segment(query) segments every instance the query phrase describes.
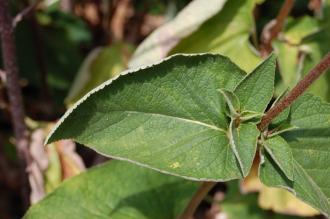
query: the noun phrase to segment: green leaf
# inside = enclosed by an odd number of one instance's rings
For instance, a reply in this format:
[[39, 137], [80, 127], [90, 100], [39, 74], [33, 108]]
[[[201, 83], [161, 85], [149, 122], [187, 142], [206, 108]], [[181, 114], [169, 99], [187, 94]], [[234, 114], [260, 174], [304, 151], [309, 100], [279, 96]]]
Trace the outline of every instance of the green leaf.
[[279, 40], [274, 40], [273, 45], [274, 49], [278, 55], [278, 58], [279, 68], [282, 80], [281, 82], [283, 82], [285, 88], [289, 87], [291, 88], [300, 80], [302, 76], [301, 67], [300, 68], [298, 67], [300, 63], [298, 58], [299, 52], [299, 48], [298, 46], [289, 44], [285, 42], [277, 41]]
[[240, 105], [238, 97], [232, 92], [224, 89], [221, 89], [219, 90], [223, 97], [226, 102], [229, 109], [229, 117], [234, 118], [238, 116], [240, 111]]
[[255, 124], [251, 123], [240, 123], [237, 128], [233, 119], [230, 124], [229, 135], [230, 140], [230, 144], [238, 162], [240, 164], [240, 168], [244, 177], [247, 176], [251, 168], [256, 151], [257, 147], [257, 140], [260, 133], [257, 128]]
[[24, 217], [26, 219], [43, 219], [60, 218], [81, 219], [102, 218], [125, 219], [173, 219], [178, 217], [197, 188], [199, 184], [183, 180], [179, 178], [165, 175], [143, 168], [126, 163], [117, 161], [111, 161], [103, 165], [96, 167], [61, 184], [54, 192], [47, 196], [37, 204], [32, 206]]
[[297, 127], [297, 129], [283, 133], [282, 137], [289, 145], [292, 151], [293, 157], [293, 175], [294, 181], [289, 180], [273, 160], [268, 153], [264, 153], [265, 162], [261, 165], [260, 174], [262, 182], [269, 186], [273, 186], [285, 188], [293, 192], [299, 198], [314, 207], [327, 216], [330, 217], [330, 191], [329, 187], [330, 183], [330, 168], [329, 170], [330, 163], [329, 159], [330, 151], [330, 104], [322, 101], [320, 98], [308, 94], [300, 97], [291, 107], [291, 124]]
[[287, 123], [284, 123], [278, 126], [274, 129], [270, 130], [270, 131], [267, 137], [273, 137], [280, 134], [284, 133], [288, 131], [293, 131], [291, 130], [297, 129], [297, 127]]
[[275, 136], [275, 137], [267, 139], [264, 144], [264, 146], [267, 152], [274, 161], [280, 168], [283, 171], [287, 178], [293, 181], [293, 157], [291, 149], [287, 142], [281, 137], [279, 136]]
[[117, 42], [113, 44], [109, 47], [97, 48], [95, 49], [88, 55], [77, 74], [72, 86], [71, 87], [68, 95], [66, 98], [66, 103], [71, 104], [78, 100], [91, 90], [107, 80], [110, 79], [118, 74], [126, 68], [126, 63], [129, 57], [133, 50], [131, 46], [126, 44]]
[[261, 118], [264, 114], [264, 113], [252, 111], [248, 111], [244, 110], [246, 111], [241, 112], [240, 116], [240, 120], [242, 121], [246, 121], [254, 119], [260, 120]]
[[175, 18], [158, 28], [145, 39], [138, 47], [129, 63], [129, 67], [133, 68], [148, 64], [153, 63], [162, 59], [167, 56], [170, 50], [178, 44], [181, 40], [197, 30], [202, 24], [220, 11], [221, 11], [224, 5], [227, 0], [194, 0], [183, 9], [179, 12]]
[[240, 102], [242, 111], [252, 111], [259, 112], [263, 113], [270, 101], [273, 95], [274, 88], [275, 66], [276, 58], [274, 54], [272, 54], [263, 62], [239, 84], [236, 88], [234, 92], [238, 97]]
[[[291, 107], [287, 107], [287, 108], [283, 110], [280, 114], [271, 121], [270, 127], [275, 126], [276, 129], [280, 126], [284, 125], [286, 128], [290, 119], [290, 115]], [[288, 90], [286, 90], [284, 91], [278, 95], [274, 102], [272, 103], [271, 108], [273, 107], [283, 99], [286, 95]]]
[[258, 1], [252, 0], [237, 0], [233, 1], [227, 1], [223, 9], [205, 23], [196, 31], [181, 41], [169, 54], [184, 53], [200, 53], [205, 52], [218, 53], [227, 56], [245, 71], [250, 72], [256, 67], [261, 60], [260, 56], [250, 43], [249, 39], [251, 34], [255, 34], [255, 26], [254, 22], [253, 11]]
[[192, 56], [178, 55], [174, 56], [158, 64], [144, 68], [125, 72], [117, 79], [108, 81], [89, 93], [67, 112], [59, 122], [57, 127], [49, 138], [49, 142], [67, 138], [71, 138], [82, 144], [86, 145], [107, 156], [125, 160], [164, 172], [196, 180], [213, 180], [220, 181], [238, 178], [242, 177], [239, 165], [231, 148], [227, 134], [228, 119], [225, 115], [226, 105], [218, 89], [226, 89], [232, 91], [246, 74], [227, 58], [219, 55], [209, 55], [205, 54]]

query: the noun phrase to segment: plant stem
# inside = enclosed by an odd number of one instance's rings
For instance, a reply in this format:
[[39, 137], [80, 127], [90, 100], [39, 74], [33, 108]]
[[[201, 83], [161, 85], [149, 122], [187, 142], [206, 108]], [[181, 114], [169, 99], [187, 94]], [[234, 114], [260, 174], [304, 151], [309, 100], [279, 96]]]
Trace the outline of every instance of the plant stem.
[[14, 30], [15, 28], [19, 22], [20, 22], [27, 16], [36, 9], [41, 2], [40, 0], [31, 5], [27, 7], [20, 12], [12, 19], [12, 24]]
[[263, 56], [267, 56], [272, 50], [272, 48], [271, 44], [273, 39], [277, 38], [277, 37], [282, 30], [286, 19], [287, 17], [290, 13], [292, 9], [294, 4], [294, 0], [285, 0], [285, 1], [280, 10], [275, 20], [271, 21], [268, 25], [267, 24], [262, 32], [262, 36], [261, 39], [262, 41], [261, 52]]
[[[16, 58], [16, 50], [13, 36], [13, 32], [12, 19], [9, 13], [8, 0], [0, 0], [0, 23], [1, 43], [3, 59], [4, 66], [4, 70], [6, 74], [6, 87], [9, 99], [9, 103], [16, 142], [16, 147], [18, 155], [20, 159], [23, 172], [24, 176], [26, 174], [24, 168], [29, 166], [32, 160], [29, 152], [28, 145], [29, 145], [28, 132], [24, 120], [25, 114], [23, 104], [21, 89], [19, 85], [18, 70]], [[27, 178], [23, 177], [24, 182], [27, 182]], [[25, 183], [22, 185], [26, 185]]]
[[259, 130], [262, 131], [270, 124], [270, 122], [284, 110], [292, 104], [299, 96], [303, 94], [316, 79], [330, 67], [330, 53], [328, 53], [320, 62], [289, 92], [287, 96], [268, 111], [263, 117], [261, 121], [258, 125]]
[[179, 219], [192, 219], [193, 217], [193, 215], [196, 209], [201, 202], [211, 189], [215, 186], [217, 182], [203, 182], [188, 204], [182, 215], [181, 215]]

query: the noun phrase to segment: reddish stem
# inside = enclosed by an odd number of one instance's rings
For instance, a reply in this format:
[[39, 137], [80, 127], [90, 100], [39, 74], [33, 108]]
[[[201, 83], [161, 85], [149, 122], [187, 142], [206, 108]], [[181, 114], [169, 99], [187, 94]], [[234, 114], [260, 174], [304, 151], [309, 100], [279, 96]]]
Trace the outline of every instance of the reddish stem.
[[262, 33], [262, 38], [261, 36], [262, 43], [261, 50], [262, 56], [266, 56], [272, 51], [272, 47], [271, 44], [273, 39], [277, 38], [279, 34], [282, 30], [284, 26], [285, 21], [287, 17], [290, 13], [294, 5], [294, 0], [285, 0], [285, 1], [280, 10], [275, 20], [272, 20], [264, 29]]
[[258, 125], [259, 130], [262, 131], [270, 124], [270, 122], [284, 110], [288, 107], [301, 95], [305, 92], [316, 79], [330, 67], [330, 53], [328, 53], [320, 62], [291, 90], [285, 98], [269, 110]]
[[211, 189], [215, 186], [217, 182], [203, 182], [201, 186], [200, 186], [198, 190], [194, 195], [192, 199], [191, 199], [182, 215], [181, 214], [180, 219], [192, 219], [193, 217], [193, 215], [198, 206]]

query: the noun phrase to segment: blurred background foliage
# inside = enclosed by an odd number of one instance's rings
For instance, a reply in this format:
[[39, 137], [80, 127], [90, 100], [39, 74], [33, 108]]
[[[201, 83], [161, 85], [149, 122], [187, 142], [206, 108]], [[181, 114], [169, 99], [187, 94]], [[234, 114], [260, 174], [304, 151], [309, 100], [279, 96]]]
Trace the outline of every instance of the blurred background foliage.
[[[32, 5], [36, 6], [16, 25], [15, 34], [21, 86], [23, 90], [28, 127], [31, 132], [30, 150], [35, 162], [34, 175], [30, 177], [31, 190], [30, 201], [35, 202], [51, 191], [64, 180], [83, 171], [87, 168], [105, 161], [105, 158], [72, 142], [60, 142], [44, 149], [43, 141], [53, 124], [65, 111], [71, 105], [95, 87], [126, 69], [152, 63], [169, 55], [177, 53], [197, 53], [206, 52], [219, 53], [229, 57], [243, 69], [248, 72], [255, 68], [262, 59], [260, 51], [261, 37], [264, 29], [277, 15], [284, 1], [280, 0], [208, 0], [209, 7], [199, 8], [206, 3], [199, 0], [47, 0], [38, 2], [31, 0], [10, 0], [11, 14], [14, 15]], [[295, 85], [330, 49], [330, 0], [300, 0], [295, 3], [282, 31], [277, 38], [272, 41], [273, 52], [278, 55], [276, 95]], [[257, 181], [256, 166], [247, 179], [242, 182], [219, 183], [218, 187], [210, 194], [210, 199], [217, 202], [206, 202], [201, 205], [198, 213], [203, 218], [214, 218], [222, 214], [226, 218], [270, 218], [281, 219], [314, 217], [321, 218], [315, 210], [305, 205], [286, 192], [275, 190], [270, 191]], [[19, 218], [24, 214], [25, 206], [20, 194], [19, 169], [13, 142], [7, 96], [4, 88], [5, 78], [0, 74], [0, 219]], [[320, 96], [326, 101], [330, 101], [330, 74], [325, 74], [310, 88], [310, 92]]]

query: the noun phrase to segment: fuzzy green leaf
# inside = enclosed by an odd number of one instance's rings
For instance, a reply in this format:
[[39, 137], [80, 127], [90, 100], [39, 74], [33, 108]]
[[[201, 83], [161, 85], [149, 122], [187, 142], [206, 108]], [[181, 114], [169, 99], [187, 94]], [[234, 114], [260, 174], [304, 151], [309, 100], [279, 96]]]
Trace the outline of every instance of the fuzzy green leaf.
[[164, 175], [150, 170], [119, 161], [111, 161], [103, 165], [94, 168], [84, 173], [65, 182], [57, 188], [54, 192], [47, 196], [37, 204], [32, 206], [24, 217], [26, 219], [50, 219], [57, 218], [84, 219], [101, 218], [124, 219], [153, 219], [157, 218], [164, 219], [173, 219], [178, 217], [198, 187], [198, 183], [189, 182], [176, 177]]
[[238, 125], [238, 127], [235, 126], [235, 122], [233, 120], [230, 124], [229, 134], [230, 138], [230, 146], [231, 146], [240, 165], [241, 170], [244, 177], [247, 176], [251, 168], [256, 151], [257, 147], [257, 140], [260, 133], [257, 128], [255, 124], [251, 123], [242, 123]]
[[227, 104], [229, 111], [229, 117], [234, 118], [238, 116], [240, 111], [240, 105], [238, 97], [232, 92], [228, 90], [223, 89], [219, 89], [220, 92], [224, 98], [224, 99]]
[[252, 111], [259, 112], [263, 113], [270, 101], [273, 95], [274, 88], [275, 66], [276, 58], [274, 54], [272, 54], [263, 62], [238, 85], [234, 92], [238, 97], [240, 101], [242, 111]]
[[283, 172], [286, 176], [288, 179], [293, 180], [293, 157], [292, 152], [290, 147], [284, 139], [279, 136], [274, 137], [266, 140], [264, 144], [264, 146], [267, 152], [270, 156]]
[[290, 181], [271, 157], [268, 153], [264, 153], [265, 162], [261, 165], [260, 174], [261, 180], [267, 185], [285, 188], [293, 192], [296, 196], [309, 204], [327, 216], [330, 217], [330, 188], [329, 190], [330, 180], [329, 176], [330, 174], [330, 162], [329, 158], [330, 154], [330, 104], [322, 101], [320, 98], [308, 94], [300, 97], [291, 107], [291, 124], [298, 128], [281, 134], [283, 138], [291, 148], [293, 156], [293, 175], [294, 181]]
[[102, 85], [80, 100], [77, 105], [72, 107], [61, 120], [49, 139], [50, 142], [65, 138], [70, 138], [95, 150], [107, 156], [130, 161], [135, 163], [171, 174], [196, 180], [228, 180], [242, 177], [239, 165], [231, 148], [227, 134], [228, 120], [225, 114], [226, 103], [218, 90], [225, 89], [232, 91], [246, 74], [228, 59], [219, 55], [195, 55], [191, 56], [177, 55], [158, 64], [145, 68], [124, 73], [118, 78]]

